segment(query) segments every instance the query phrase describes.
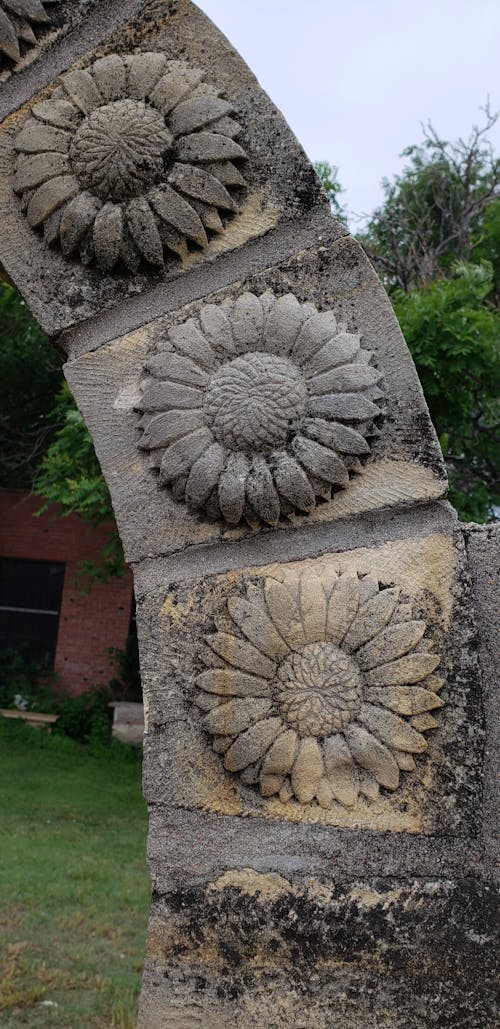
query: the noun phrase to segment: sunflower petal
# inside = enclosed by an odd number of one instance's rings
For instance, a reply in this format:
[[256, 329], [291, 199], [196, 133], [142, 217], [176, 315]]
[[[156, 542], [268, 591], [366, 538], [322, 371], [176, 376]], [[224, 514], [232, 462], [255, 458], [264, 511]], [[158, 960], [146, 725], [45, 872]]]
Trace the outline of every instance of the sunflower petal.
[[160, 411], [169, 408], [201, 408], [203, 395], [198, 388], [187, 386], [177, 382], [152, 380], [146, 388], [137, 404], [137, 409], [144, 411]]
[[69, 148], [70, 136], [68, 132], [64, 130], [39, 121], [34, 118], [29, 118], [15, 139], [14, 146], [15, 150], [25, 153], [35, 153], [55, 151], [67, 154]]
[[53, 177], [66, 174], [69, 170], [69, 160], [66, 154], [51, 152], [37, 154], [19, 161], [14, 180], [14, 189], [16, 193], [35, 188]]
[[341, 734], [326, 737], [323, 743], [323, 751], [326, 771], [335, 799], [346, 807], [355, 807], [358, 795], [358, 786], [355, 765], [351, 754], [345, 740]]
[[214, 352], [205, 338], [200, 331], [196, 322], [192, 317], [185, 322], [170, 329], [168, 334], [170, 341], [178, 352], [183, 355], [190, 358], [204, 368], [208, 370], [212, 369], [215, 363], [215, 357]]
[[92, 73], [97, 86], [106, 102], [114, 101], [122, 97], [125, 93], [126, 81], [126, 68], [123, 60], [118, 54], [111, 54], [94, 62]]
[[337, 321], [332, 311], [316, 313], [304, 322], [299, 332], [295, 343], [292, 349], [292, 355], [300, 364], [304, 363], [323, 347], [326, 342], [336, 335], [337, 327]]
[[375, 418], [381, 414], [381, 409], [361, 394], [339, 394], [311, 397], [308, 402], [307, 407], [308, 414], [316, 418], [339, 418], [349, 420], [358, 420], [362, 421]]
[[401, 770], [409, 771], [413, 771], [416, 767], [415, 761], [410, 754], [398, 751], [394, 751], [394, 756], [396, 761], [398, 765]]
[[305, 737], [300, 741], [298, 753], [291, 774], [291, 782], [295, 795], [300, 803], [310, 803], [314, 798], [319, 784], [325, 773], [322, 755], [319, 745], [316, 739], [312, 737]]
[[271, 745], [283, 726], [281, 718], [276, 717], [262, 720], [253, 725], [245, 732], [240, 734], [226, 753], [224, 762], [226, 769], [232, 772], [237, 772], [259, 760], [266, 752]]
[[396, 686], [415, 683], [421, 681], [434, 671], [440, 662], [440, 656], [426, 653], [414, 653], [378, 667], [365, 673], [365, 681], [367, 686]]
[[158, 378], [171, 380], [198, 387], [205, 387], [208, 382], [208, 376], [197, 364], [189, 358], [170, 351], [163, 351], [146, 361], [146, 368]]
[[96, 85], [92, 76], [88, 71], [76, 70], [65, 75], [63, 79], [63, 86], [66, 92], [76, 106], [86, 115], [90, 114], [93, 110], [103, 104], [103, 98]]
[[231, 186], [240, 187], [245, 185], [245, 180], [239, 171], [233, 163], [228, 161], [214, 162], [208, 164], [206, 170], [220, 182], [226, 186]]
[[306, 419], [302, 426], [302, 430], [306, 436], [327, 447], [343, 454], [366, 454], [370, 452], [370, 448], [364, 437], [358, 432], [352, 428], [335, 421], [329, 422], [319, 419]]
[[390, 752], [377, 738], [360, 726], [355, 724], [349, 724], [345, 730], [345, 736], [352, 756], [357, 763], [372, 774], [381, 785], [390, 790], [395, 790], [399, 784], [399, 769], [396, 761]]
[[203, 717], [202, 724], [207, 731], [214, 734], [231, 736], [248, 729], [250, 725], [262, 719], [268, 712], [273, 702], [269, 699], [261, 699], [253, 698], [237, 698], [215, 708]]
[[426, 623], [422, 621], [410, 621], [389, 626], [381, 631], [356, 652], [356, 661], [363, 670], [371, 669], [380, 664], [386, 664], [408, 653], [422, 638], [426, 629]]
[[229, 664], [255, 675], [271, 679], [275, 673], [276, 665], [256, 648], [248, 642], [225, 632], [220, 632], [204, 638], [212, 650], [225, 660]]
[[149, 263], [159, 267], [163, 267], [163, 247], [154, 216], [148, 203], [144, 197], [135, 197], [127, 204], [127, 221], [131, 235], [138, 248]]
[[202, 95], [185, 100], [179, 103], [172, 112], [169, 119], [169, 127], [175, 136], [191, 133], [234, 111], [232, 105], [225, 100], [215, 95]]
[[43, 183], [35, 192], [29, 202], [27, 210], [27, 218], [31, 228], [38, 226], [64, 203], [74, 197], [80, 188], [77, 179], [70, 175], [62, 175]]
[[188, 93], [198, 85], [202, 77], [201, 70], [190, 67], [185, 61], [167, 61], [166, 71], [157, 82], [155, 86], [150, 92], [150, 101], [165, 115], [169, 114], [178, 103], [186, 97]]
[[169, 175], [169, 183], [181, 192], [206, 204], [212, 204], [224, 210], [235, 211], [236, 205], [231, 196], [221, 182], [206, 170], [188, 165], [175, 163]]
[[299, 607], [288, 588], [282, 583], [269, 577], [265, 582], [264, 592], [267, 607], [272, 620], [277, 630], [289, 647], [296, 649], [300, 646], [305, 644], [305, 637]]
[[277, 632], [272, 622], [264, 608], [258, 604], [239, 597], [230, 597], [228, 601], [228, 610], [231, 618], [249, 640], [264, 654], [274, 660], [283, 658], [290, 650]]
[[71, 102], [61, 99], [52, 99], [40, 102], [35, 105], [32, 110], [32, 114], [41, 121], [46, 122], [54, 127], [62, 129], [73, 130], [79, 117], [79, 112]]
[[208, 693], [220, 696], [236, 696], [245, 697], [250, 696], [265, 697], [269, 692], [269, 683], [265, 680], [241, 671], [225, 667], [220, 669], [208, 669], [197, 676], [197, 686]]
[[165, 452], [161, 460], [159, 480], [162, 485], [187, 473], [196, 460], [213, 441], [212, 434], [205, 426], [172, 443]]
[[303, 436], [298, 435], [293, 438], [292, 447], [295, 456], [310, 473], [330, 483], [346, 487], [349, 483], [349, 474], [342, 461], [336, 453], [318, 443]]
[[234, 304], [231, 319], [234, 340], [237, 350], [245, 353], [252, 349], [261, 349], [264, 318], [262, 307], [257, 297], [247, 292], [239, 296]]
[[190, 196], [189, 200], [199, 217], [205, 229], [215, 233], [222, 233], [224, 230], [224, 225], [217, 209], [215, 206], [208, 205], [191, 197]]
[[163, 54], [156, 52], [145, 52], [132, 55], [130, 59], [129, 67], [128, 88], [127, 92], [131, 98], [142, 100], [151, 93], [154, 87], [158, 81], [166, 64], [166, 60]]
[[202, 427], [204, 423], [202, 410], [185, 410], [176, 409], [156, 415], [149, 419], [142, 436], [138, 443], [139, 447], [143, 449], [152, 449], [168, 445], [185, 435]]
[[260, 790], [263, 797], [269, 797], [279, 793], [284, 783], [284, 777], [275, 775], [261, 775], [260, 780]]
[[354, 651], [379, 633], [389, 622], [396, 608], [400, 593], [399, 587], [385, 589], [363, 604], [345, 636], [344, 645], [349, 649]]
[[411, 718], [411, 724], [414, 729], [420, 732], [427, 731], [438, 727], [438, 723], [430, 713], [427, 712], [418, 714]]
[[47, 23], [49, 19], [41, 1], [42, 0], [4, 0], [4, 6], [11, 10], [20, 17], [28, 18], [33, 21], [43, 24]]
[[321, 579], [317, 574], [311, 573], [301, 577], [299, 590], [300, 606], [306, 644], [325, 640], [326, 628], [327, 605]]
[[358, 352], [360, 348], [360, 335], [348, 333], [339, 333], [329, 340], [305, 363], [304, 370], [307, 378], [326, 372], [339, 365], [348, 363]]
[[80, 193], [67, 205], [62, 216], [60, 226], [60, 234], [61, 248], [64, 255], [69, 255], [78, 248], [86, 232], [91, 228], [102, 203], [96, 198], [87, 193]]
[[365, 692], [367, 702], [385, 706], [398, 714], [408, 716], [420, 714], [443, 706], [443, 702], [433, 691], [417, 686], [399, 686], [394, 687], [375, 687], [367, 688]]
[[245, 152], [240, 145], [230, 138], [221, 134], [210, 132], [198, 132], [181, 137], [176, 143], [176, 156], [182, 162], [191, 163], [189, 162], [203, 163], [208, 162], [240, 159], [246, 157]]
[[148, 198], [151, 205], [162, 220], [171, 225], [183, 235], [192, 240], [200, 246], [205, 247], [208, 242], [205, 230], [199, 216], [190, 204], [173, 189], [167, 183], [149, 192]]
[[20, 51], [16, 33], [10, 20], [4, 11], [0, 7], [0, 52], [2, 52], [10, 59], [17, 63], [20, 59]]
[[267, 523], [273, 525], [278, 523], [280, 515], [280, 503], [266, 459], [257, 454], [252, 460], [246, 483], [246, 493], [249, 504], [260, 518]]
[[218, 497], [221, 511], [226, 521], [231, 525], [237, 525], [244, 514], [246, 499], [246, 481], [249, 469], [249, 462], [243, 454], [237, 453], [229, 453], [225, 469], [221, 474], [218, 487]]
[[194, 508], [199, 508], [206, 502], [213, 488], [217, 485], [219, 477], [224, 467], [225, 451], [219, 443], [214, 442], [207, 449], [196, 461], [191, 468], [185, 488], [185, 499], [187, 504]]
[[234, 351], [234, 346], [231, 325], [230, 321], [222, 308], [218, 305], [213, 304], [203, 305], [199, 315], [201, 327], [207, 339], [212, 345], [230, 353]]
[[274, 742], [265, 756], [262, 766], [262, 775], [273, 775], [286, 776], [290, 771], [294, 762], [297, 749], [297, 742], [298, 738], [295, 730], [287, 730], [280, 735]]
[[363, 704], [357, 717], [368, 730], [379, 738], [384, 743], [393, 748], [412, 753], [421, 753], [427, 749], [427, 743], [424, 737], [413, 729], [408, 723], [398, 716], [376, 706], [368, 704]]
[[277, 455], [275, 459], [274, 474], [274, 480], [279, 494], [286, 499], [295, 507], [308, 513], [315, 508], [315, 496], [307, 475], [295, 459], [285, 452]]
[[93, 227], [93, 239], [97, 263], [103, 270], [111, 270], [119, 259], [123, 235], [123, 213], [120, 205], [105, 203], [96, 216]]
[[302, 306], [293, 294], [288, 293], [275, 301], [266, 321], [264, 336], [266, 347], [266, 352], [288, 356], [295, 342], [298, 333], [305, 319]]
[[383, 376], [378, 370], [369, 365], [361, 364], [352, 364], [335, 368], [309, 379], [309, 387], [312, 395], [319, 396], [333, 392], [342, 393], [356, 392], [367, 388], [378, 383]]
[[342, 574], [338, 580], [332, 592], [328, 603], [327, 616], [326, 638], [337, 645], [341, 643], [356, 615], [359, 605], [360, 588], [358, 578], [347, 574]]

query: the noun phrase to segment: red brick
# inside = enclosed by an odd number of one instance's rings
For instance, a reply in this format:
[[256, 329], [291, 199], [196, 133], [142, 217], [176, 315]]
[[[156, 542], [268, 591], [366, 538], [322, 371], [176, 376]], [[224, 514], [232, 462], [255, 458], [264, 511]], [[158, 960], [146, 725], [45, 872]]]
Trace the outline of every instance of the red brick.
[[53, 505], [44, 515], [35, 516], [43, 503], [41, 499], [23, 491], [0, 490], [0, 557], [66, 562], [55, 662], [55, 671], [62, 686], [74, 695], [93, 686], [105, 684], [115, 673], [115, 666], [107, 652], [108, 648], [124, 649], [128, 633], [132, 598], [132, 576], [128, 567], [123, 578], [113, 578], [104, 584], [96, 583], [89, 594], [85, 594], [77, 580], [79, 561], [99, 561], [102, 548], [116, 527], [111, 523], [94, 528], [76, 515], [62, 516], [58, 507]]

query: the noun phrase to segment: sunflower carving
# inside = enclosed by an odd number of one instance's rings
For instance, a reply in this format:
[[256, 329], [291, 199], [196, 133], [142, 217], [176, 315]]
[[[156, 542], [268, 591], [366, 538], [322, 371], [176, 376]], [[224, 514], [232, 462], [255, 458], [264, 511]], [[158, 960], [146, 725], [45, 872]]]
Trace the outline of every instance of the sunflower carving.
[[292, 293], [278, 298], [270, 290], [259, 297], [249, 292], [228, 303], [204, 305], [197, 316], [171, 329], [164, 347], [146, 363], [149, 377], [138, 407], [143, 413], [139, 446], [152, 452], [154, 462], [159, 468], [159, 484], [171, 487], [175, 498], [186, 502], [191, 509], [236, 526], [243, 518], [251, 525], [272, 524], [294, 512], [310, 513], [320, 499], [331, 499], [332, 491], [349, 486], [349, 475], [362, 471], [362, 462], [370, 453], [369, 437], [379, 434], [375, 422], [381, 415], [381, 373], [372, 364], [372, 354], [361, 345], [359, 334], [339, 326], [332, 311], [319, 312], [313, 304], [300, 302]]
[[165, 249], [184, 259], [190, 246], [206, 247], [211, 234], [223, 232], [223, 219], [238, 210], [233, 190], [245, 184], [237, 164], [246, 154], [235, 139], [241, 127], [231, 116], [234, 108], [203, 80], [203, 72], [184, 61], [167, 59], [163, 54], [153, 52], [124, 56], [113, 54], [98, 60], [89, 69], [69, 72], [49, 99], [36, 104], [15, 140], [16, 160], [14, 187], [33, 230], [43, 228], [45, 242], [59, 245], [65, 258], [78, 255], [84, 265], [94, 263], [107, 273], [120, 264], [134, 274], [142, 261], [162, 268]]
[[438, 726], [430, 712], [442, 706], [438, 693], [444, 682], [434, 674], [441, 658], [432, 652], [432, 642], [426, 635], [426, 622], [414, 617], [411, 603], [403, 597], [399, 586], [384, 586], [370, 574], [329, 571], [317, 575], [311, 571], [286, 575], [283, 581], [270, 577], [258, 585], [248, 585], [246, 596], [232, 594], [226, 603], [230, 626], [207, 637], [206, 669], [198, 675], [196, 703], [204, 713], [202, 723], [227, 771], [238, 774], [246, 785], [257, 785], [263, 797], [278, 795], [282, 802], [315, 803], [326, 809], [336, 803], [353, 809], [360, 793], [373, 800], [380, 786], [392, 792], [399, 787], [401, 771], [410, 772], [415, 768], [415, 757], [428, 749], [424, 733]]
[[46, 8], [57, 0], [28, 0], [0, 0], [0, 55], [15, 64], [21, 60], [21, 44], [36, 45], [37, 39], [33, 27], [46, 27], [50, 21]]

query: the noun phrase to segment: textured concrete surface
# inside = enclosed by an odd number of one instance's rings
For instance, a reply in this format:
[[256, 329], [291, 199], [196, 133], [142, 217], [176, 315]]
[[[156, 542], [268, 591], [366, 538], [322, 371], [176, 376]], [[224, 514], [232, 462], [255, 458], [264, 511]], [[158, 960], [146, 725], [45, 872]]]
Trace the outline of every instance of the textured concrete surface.
[[[90, 429], [108, 483], [126, 555], [134, 568], [146, 724], [144, 786], [150, 809], [149, 857], [153, 896], [139, 1029], [241, 1026], [306, 1029], [486, 1029], [495, 1024], [494, 976], [498, 815], [498, 697], [496, 687], [498, 631], [498, 528], [459, 525], [446, 500], [446, 472], [418, 380], [386, 295], [360, 248], [330, 216], [326, 198], [297, 141], [233, 48], [189, 0], [61, 1], [56, 26], [0, 86], [1, 263], [67, 359], [66, 375]], [[153, 215], [131, 200], [126, 230], [117, 213], [115, 170], [119, 164], [128, 201], [144, 177], [141, 145], [156, 168], [160, 150], [140, 130], [132, 173], [117, 135], [118, 165], [106, 157], [108, 190], [92, 253], [78, 236], [90, 208], [80, 199], [60, 222], [49, 214], [55, 172], [77, 150], [72, 174], [93, 187], [92, 146], [108, 146], [102, 123], [128, 120], [120, 83], [130, 84], [130, 54], [163, 54], [154, 61], [185, 61], [205, 72], [205, 86], [186, 105], [174, 93], [186, 72], [183, 64], [158, 92], [158, 109], [172, 115], [179, 154], [207, 157], [214, 133], [243, 147], [239, 210], [221, 218], [216, 204], [172, 202], [187, 232], [199, 231], [199, 249], [167, 232], [159, 242], [182, 252], [161, 262]], [[186, 445], [174, 426], [197, 422], [207, 407], [211, 434], [184, 468]], [[132, 237], [144, 247], [147, 264], [123, 269], [117, 248]], [[310, 443], [296, 442], [300, 420], [318, 400], [325, 406]], [[79, 123], [77, 144], [44, 124], [60, 115]], [[242, 439], [245, 445], [215, 504], [225, 465]], [[189, 127], [218, 110], [203, 138], [190, 139]], [[69, 73], [71, 104], [60, 107], [61, 78]], [[250, 507], [243, 507], [240, 487], [247, 458], [254, 463], [244, 486]], [[246, 407], [242, 376], [251, 378], [251, 411]], [[18, 146], [17, 195], [13, 192], [14, 138]], [[232, 113], [212, 99], [217, 91], [233, 103]], [[42, 174], [41, 193], [25, 183]], [[260, 406], [260, 385], [273, 409]], [[78, 195], [72, 176], [62, 186]], [[141, 82], [150, 71], [140, 56]], [[236, 175], [226, 164], [216, 175]]]
[[[0, 261], [9, 276], [18, 283], [36, 317], [49, 334], [53, 334], [129, 297], [176, 278], [200, 263], [215, 260], [219, 254], [242, 247], [248, 240], [266, 233], [282, 221], [301, 218], [314, 208], [322, 205], [328, 215], [327, 201], [320, 184], [295, 138], [237, 54], [204, 15], [184, 0], [174, 6], [161, 3], [144, 4], [140, 13], [110, 35], [99, 46], [99, 38], [92, 37], [92, 49], [72, 69], [86, 67], [96, 59], [113, 52], [125, 55], [137, 49], [163, 52], [168, 59], [183, 59], [189, 54], [189, 63], [205, 72], [207, 82], [217, 87], [233, 104], [236, 117], [242, 128], [240, 142], [248, 156], [245, 168], [246, 189], [238, 213], [224, 232], [214, 237], [207, 248], [184, 261], [172, 256], [163, 269], [141, 271], [131, 277], [103, 273], [65, 260], [57, 249], [51, 249], [29, 226], [12, 191], [13, 158], [12, 141], [30, 112], [33, 103], [48, 99], [57, 80], [5, 119], [0, 130], [0, 169], [2, 177], [0, 208], [5, 229], [0, 248]], [[339, 223], [336, 233], [346, 232]]]
[[[332, 500], [321, 504], [309, 515], [295, 515], [281, 520], [276, 528], [287, 533], [300, 527], [384, 508], [394, 508], [443, 496], [447, 486], [439, 448], [425, 406], [420, 384], [386, 295], [357, 243], [351, 240], [339, 240], [328, 248], [311, 248], [295, 258], [208, 297], [215, 304], [240, 296], [246, 290], [260, 294], [271, 288], [278, 297], [292, 291], [302, 301], [333, 310], [339, 323], [360, 334], [363, 346], [373, 353], [375, 366], [382, 373], [386, 413], [380, 421], [380, 434], [372, 441], [370, 458], [360, 475], [355, 475], [348, 488], [335, 493]], [[137, 446], [141, 437], [138, 412], [146, 361], [168, 342], [166, 332], [197, 314], [201, 305], [195, 302], [68, 363], [65, 370], [70, 385], [93, 434], [97, 453], [108, 480], [127, 559], [131, 561], [181, 550], [189, 546], [217, 542], [234, 542], [253, 534], [250, 526], [229, 527], [220, 520], [213, 523], [188, 512], [184, 503], [177, 502], [169, 488], [160, 488], [149, 456]]]

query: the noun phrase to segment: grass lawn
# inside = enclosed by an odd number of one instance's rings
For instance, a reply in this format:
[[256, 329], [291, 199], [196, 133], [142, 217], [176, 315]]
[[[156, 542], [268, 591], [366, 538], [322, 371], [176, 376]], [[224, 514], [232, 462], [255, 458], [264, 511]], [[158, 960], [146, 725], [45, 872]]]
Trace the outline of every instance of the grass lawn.
[[63, 1027], [69, 1029], [133, 1029], [136, 1023], [137, 1000], [145, 943], [150, 885], [145, 860], [147, 817], [140, 784], [140, 760], [125, 760], [121, 749], [94, 754], [65, 737], [48, 736], [45, 731], [0, 721], [0, 1025], [3, 1029]]

